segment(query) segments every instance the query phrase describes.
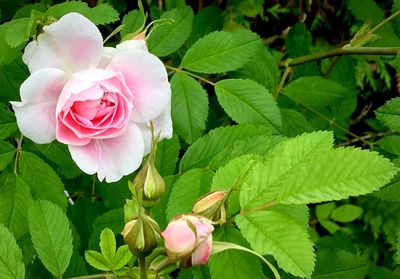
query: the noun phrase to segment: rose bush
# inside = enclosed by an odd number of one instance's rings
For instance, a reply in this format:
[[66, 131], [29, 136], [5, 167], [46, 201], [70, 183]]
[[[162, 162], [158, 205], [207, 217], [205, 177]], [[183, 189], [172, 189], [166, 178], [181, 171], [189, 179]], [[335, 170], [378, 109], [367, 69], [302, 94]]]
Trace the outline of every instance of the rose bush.
[[161, 234], [165, 241], [165, 246], [168, 256], [171, 261], [175, 261], [183, 259], [182, 266], [188, 266], [206, 264], [211, 254], [212, 244], [212, 233], [214, 228], [210, 221], [203, 217], [192, 215], [183, 215], [171, 221], [166, 228]]
[[155, 133], [160, 133], [160, 138], [169, 138], [172, 134], [172, 125], [170, 113], [170, 86], [165, 68], [162, 62], [148, 51], [144, 40], [132, 40], [123, 42], [115, 47], [104, 47], [101, 33], [93, 23], [79, 13], [68, 13], [57, 22], [43, 28], [43, 33], [38, 36], [36, 41], [30, 42], [25, 49], [23, 60], [28, 67], [31, 74], [20, 88], [21, 102], [12, 102], [18, 125], [23, 135], [38, 143], [49, 143], [56, 139], [68, 145], [72, 158], [85, 173], [92, 174], [96, 173], [100, 181], [104, 179], [108, 182], [113, 182], [134, 171], [140, 166], [143, 157], [150, 149], [150, 120], [154, 125]]

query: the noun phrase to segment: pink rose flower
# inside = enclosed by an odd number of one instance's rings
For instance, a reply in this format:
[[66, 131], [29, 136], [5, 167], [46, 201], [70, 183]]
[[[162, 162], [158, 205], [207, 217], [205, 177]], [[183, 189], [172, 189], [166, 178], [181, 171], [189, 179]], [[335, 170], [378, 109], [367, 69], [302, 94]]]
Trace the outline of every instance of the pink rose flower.
[[150, 151], [150, 120], [154, 124], [155, 132], [160, 134], [161, 138], [170, 138], [172, 134], [172, 125], [170, 113], [170, 86], [165, 68], [162, 62], [148, 51], [144, 40], [132, 40], [123, 42], [114, 48], [104, 47], [101, 33], [93, 23], [79, 13], [71, 13], [64, 16], [57, 22], [43, 28], [44, 32], [26, 46], [23, 59], [32, 74], [20, 87], [21, 102], [12, 102], [18, 125], [23, 135], [40, 144], [49, 143], [56, 139], [68, 145], [72, 158], [85, 173], [92, 174], [97, 173], [100, 182], [104, 179], [108, 182], [118, 181], [122, 176], [133, 172], [140, 166], [143, 156]]
[[165, 245], [168, 257], [171, 261], [176, 261], [183, 258], [183, 265], [188, 266], [206, 264], [211, 254], [212, 244], [212, 234], [214, 227], [207, 218], [191, 215], [183, 215], [176, 219], [172, 220], [161, 234], [165, 241]]

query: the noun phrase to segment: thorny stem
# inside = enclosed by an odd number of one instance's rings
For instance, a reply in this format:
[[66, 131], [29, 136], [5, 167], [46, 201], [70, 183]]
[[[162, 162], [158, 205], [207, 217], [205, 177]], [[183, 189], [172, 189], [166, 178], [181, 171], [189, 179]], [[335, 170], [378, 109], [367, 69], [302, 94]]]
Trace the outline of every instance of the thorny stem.
[[17, 139], [17, 145], [15, 157], [14, 168], [14, 174], [17, 174], [18, 164], [20, 156], [20, 151], [21, 153], [22, 147], [21, 149], [23, 138], [23, 136], [22, 133], [19, 139]]
[[182, 69], [183, 68], [178, 68], [167, 65], [165, 65], [165, 67], [172, 70], [176, 72], [182, 72], [187, 74], [188, 75], [198, 79], [204, 82], [213, 86], [215, 86], [215, 83], [207, 79], [192, 73]]

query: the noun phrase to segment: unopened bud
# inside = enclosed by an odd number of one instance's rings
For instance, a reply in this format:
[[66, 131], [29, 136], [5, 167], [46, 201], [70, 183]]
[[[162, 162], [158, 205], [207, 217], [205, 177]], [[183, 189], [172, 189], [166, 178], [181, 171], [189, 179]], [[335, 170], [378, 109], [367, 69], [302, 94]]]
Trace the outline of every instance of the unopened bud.
[[225, 218], [224, 213], [225, 215], [225, 202], [228, 197], [228, 191], [214, 191], [203, 196], [196, 201], [192, 209], [193, 213], [203, 216], [211, 220], [216, 221], [222, 219], [220, 218]]
[[160, 198], [165, 191], [165, 183], [163, 179], [157, 170], [152, 159], [150, 157], [146, 162], [143, 167], [137, 175], [134, 180], [134, 185], [143, 189], [144, 200], [156, 200]]
[[137, 218], [132, 220], [127, 223], [121, 233], [123, 236], [124, 241], [128, 246], [130, 250], [134, 255], [139, 256], [147, 256], [157, 247], [159, 242], [161, 238], [160, 233], [160, 229], [157, 223], [152, 219], [148, 216], [144, 214], [139, 214]]

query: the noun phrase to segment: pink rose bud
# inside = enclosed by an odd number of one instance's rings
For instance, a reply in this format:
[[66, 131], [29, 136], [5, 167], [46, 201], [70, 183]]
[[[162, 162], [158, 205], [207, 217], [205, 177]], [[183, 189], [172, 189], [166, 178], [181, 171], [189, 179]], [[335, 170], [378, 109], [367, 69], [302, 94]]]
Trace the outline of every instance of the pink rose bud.
[[207, 194], [199, 198], [195, 203], [192, 209], [193, 213], [203, 216], [214, 221], [222, 219], [220, 217], [225, 218], [224, 213], [225, 215], [225, 202], [228, 197], [228, 191], [215, 191]]
[[168, 257], [171, 261], [175, 261], [182, 260], [181, 264], [186, 267], [188, 266], [206, 264], [211, 254], [212, 244], [212, 234], [214, 227], [207, 218], [192, 215], [183, 215], [178, 218], [171, 221], [166, 228], [161, 234], [165, 241], [165, 245]]

